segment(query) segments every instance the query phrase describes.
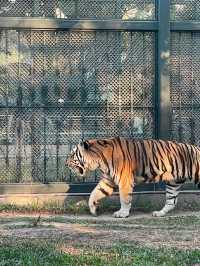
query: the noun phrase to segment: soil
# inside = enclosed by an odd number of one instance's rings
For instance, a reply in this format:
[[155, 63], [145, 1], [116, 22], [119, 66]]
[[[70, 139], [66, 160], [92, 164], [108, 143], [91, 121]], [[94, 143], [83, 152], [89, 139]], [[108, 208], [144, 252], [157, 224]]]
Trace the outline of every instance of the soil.
[[145, 246], [157, 248], [164, 247], [174, 247], [182, 249], [200, 249], [200, 232], [199, 228], [200, 224], [200, 212], [177, 212], [174, 214], [160, 218], [152, 217], [150, 213], [149, 214], [135, 213], [128, 218], [122, 219], [112, 218], [111, 215], [101, 215], [97, 217], [93, 217], [89, 215], [54, 215], [39, 213], [30, 214], [8, 213], [0, 213], [0, 239], [1, 243], [7, 238], [11, 238], [17, 240], [24, 239], [43, 239], [53, 241], [61, 241], [68, 244], [74, 252], [74, 246], [79, 245], [111, 247], [123, 243], [131, 244], [135, 243], [141, 246]]

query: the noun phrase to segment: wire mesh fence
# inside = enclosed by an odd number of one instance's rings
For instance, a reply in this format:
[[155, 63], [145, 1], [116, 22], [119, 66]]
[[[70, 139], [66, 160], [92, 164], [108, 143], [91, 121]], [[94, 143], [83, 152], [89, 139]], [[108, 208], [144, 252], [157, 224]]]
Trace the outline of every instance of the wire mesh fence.
[[[107, 137], [117, 135], [131, 137], [150, 138], [154, 136], [154, 98], [155, 72], [154, 68], [155, 52], [155, 34], [150, 32], [110, 32], [98, 31], [94, 32], [82, 31], [70, 32], [60, 31], [30, 31], [2, 30], [0, 37], [1, 48], [0, 81], [0, 114], [1, 126], [0, 130], [1, 162], [2, 166], [0, 172], [1, 182], [18, 182], [39, 181], [44, 182], [65, 180], [70, 181], [74, 180], [72, 174], [67, 173], [64, 164], [64, 160], [72, 145], [76, 143], [82, 138]], [[91, 180], [97, 178], [92, 175]]]
[[200, 125], [199, 117], [200, 113], [200, 86], [199, 88], [200, 82], [199, 70], [200, 66], [200, 32], [195, 32], [183, 33], [173, 32], [171, 39], [171, 92], [172, 114], [172, 138], [179, 141], [183, 141], [194, 144], [200, 145], [199, 135]]
[[112, 19], [153, 20], [155, 19], [155, 0], [77, 0], [52, 0], [48, 1], [44, 0], [1, 0], [1, 4], [0, 13], [1, 16], [32, 17], [36, 16], [72, 19], [82, 19], [86, 18], [103, 20], [106, 19]]
[[[98, 19], [102, 20], [109, 19], [134, 20], [155, 20], [157, 15], [156, 9], [157, 1], [155, 0], [84, 0], [52, 0], [48, 1], [42, 0], [0, 0], [0, 17], [51, 17], [61, 19], [63, 18], [68, 19]], [[200, 0], [170, 0], [170, 12], [171, 20], [180, 21], [190, 20], [191, 21], [200, 20]]]
[[[126, 137], [143, 138], [156, 138], [158, 111], [158, 71], [157, 64], [158, 58], [157, 49], [158, 32], [142, 29], [138, 31], [132, 30], [108, 30], [62, 29], [54, 30], [20, 29], [16, 27], [5, 29], [0, 26], [0, 183], [11, 182], [42, 182], [61, 181], [74, 182], [75, 176], [64, 167], [64, 159], [72, 146], [82, 138], [94, 138], [109, 137], [118, 135]], [[66, 0], [53, 0], [49, 1], [39, 0], [0, 0], [0, 18], [5, 17], [9, 21], [10, 17], [23, 18], [52, 18], [54, 23], [63, 19], [68, 21], [89, 19], [95, 21], [105, 22], [130, 21], [157, 22], [158, 12], [158, 0]], [[199, 32], [180, 32], [176, 31], [171, 33], [170, 59], [171, 102], [172, 112], [171, 139], [192, 143], [199, 145], [199, 124], [198, 120], [200, 112], [199, 99], [199, 77], [198, 73], [200, 58]], [[170, 0], [170, 15], [171, 21], [200, 21], [200, 0]], [[98, 177], [98, 172], [86, 180], [95, 181]]]
[[186, 20], [192, 21], [196, 21], [200, 20], [200, 1], [198, 0], [191, 0], [187, 1], [183, 0], [171, 0], [170, 2], [171, 20], [178, 21], [188, 21]]

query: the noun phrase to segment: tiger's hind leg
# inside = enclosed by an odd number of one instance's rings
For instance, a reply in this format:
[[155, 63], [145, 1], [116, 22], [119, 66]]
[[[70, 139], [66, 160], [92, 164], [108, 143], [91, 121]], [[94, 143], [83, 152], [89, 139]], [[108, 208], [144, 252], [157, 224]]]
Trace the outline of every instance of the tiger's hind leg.
[[102, 178], [92, 192], [89, 199], [89, 207], [91, 214], [95, 215], [96, 217], [96, 211], [100, 200], [106, 197], [106, 196], [110, 196], [115, 188], [116, 187], [114, 183], [110, 180], [106, 178]]
[[174, 209], [177, 203], [179, 191], [178, 191], [182, 184], [176, 184], [171, 182], [170, 184], [170, 182], [166, 184], [166, 199], [165, 206], [159, 211], [154, 211], [152, 215], [155, 217], [159, 217], [164, 216], [170, 211]]

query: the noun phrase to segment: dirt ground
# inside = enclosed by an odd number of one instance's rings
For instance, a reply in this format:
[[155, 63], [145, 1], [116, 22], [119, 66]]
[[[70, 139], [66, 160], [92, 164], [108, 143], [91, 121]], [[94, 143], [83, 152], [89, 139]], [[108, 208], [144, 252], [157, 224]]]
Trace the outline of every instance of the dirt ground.
[[97, 217], [93, 217], [89, 215], [52, 215], [41, 213], [28, 214], [10, 213], [0, 213], [0, 239], [1, 243], [7, 238], [13, 238], [20, 241], [20, 239], [37, 239], [53, 241], [62, 241], [68, 244], [68, 246], [82, 245], [111, 247], [121, 243], [126, 243], [128, 244], [135, 243], [141, 246], [156, 247], [174, 247], [182, 249], [200, 249], [200, 212], [182, 212], [180, 211], [168, 216], [160, 218], [152, 217], [150, 213], [146, 214], [140, 213], [134, 213], [129, 218], [123, 219], [112, 218], [111, 214], [107, 215], [101, 215]]

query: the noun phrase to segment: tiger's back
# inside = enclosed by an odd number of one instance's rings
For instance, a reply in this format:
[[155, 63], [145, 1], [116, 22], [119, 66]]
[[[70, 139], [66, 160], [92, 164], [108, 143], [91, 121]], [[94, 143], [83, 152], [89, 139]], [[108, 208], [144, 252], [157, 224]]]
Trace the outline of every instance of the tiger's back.
[[[135, 175], [144, 177], [146, 181], [161, 181], [159, 180], [167, 181], [172, 179], [176, 182], [180, 183], [185, 181], [186, 178], [193, 179], [197, 183], [199, 182], [200, 172], [200, 149], [192, 145], [182, 143], [178, 143], [170, 141], [154, 140], [140, 140], [136, 141], [128, 140], [129, 145], [132, 146], [135, 161], [136, 165], [136, 170]], [[126, 142], [127, 140], [123, 140]]]

